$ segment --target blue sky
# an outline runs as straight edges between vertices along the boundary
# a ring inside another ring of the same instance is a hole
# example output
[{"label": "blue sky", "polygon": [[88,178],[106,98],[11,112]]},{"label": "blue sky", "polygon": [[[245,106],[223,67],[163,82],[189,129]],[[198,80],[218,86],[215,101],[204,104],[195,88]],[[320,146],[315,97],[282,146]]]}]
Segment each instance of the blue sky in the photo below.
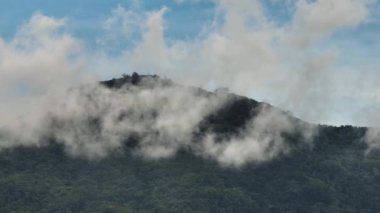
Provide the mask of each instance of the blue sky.
[{"label": "blue sky", "polygon": [[[89,42],[94,41],[96,36],[102,33],[102,29],[98,26],[110,15],[111,11],[120,6],[124,7],[127,10],[134,7],[133,1],[107,0],[83,0],[79,1],[75,0],[59,1],[31,0],[20,0],[16,1],[8,0],[4,0],[0,9],[0,24],[1,34],[3,38],[11,38],[21,24],[25,22],[36,12],[40,12],[45,15],[59,18],[64,17],[68,18],[70,23],[68,27],[73,34]],[[166,15],[167,27],[167,34],[171,37],[182,38],[193,37],[200,31],[202,26],[205,21],[211,21],[213,18],[213,11],[215,4],[211,1],[204,1],[196,3],[183,3],[179,4],[170,0],[155,0],[151,1],[139,1],[138,5],[141,11],[146,11],[159,10],[163,5],[171,9]]]},{"label": "blue sky", "polygon": [[[380,56],[380,6],[379,0],[283,0],[270,0],[266,1],[252,0],[233,1],[225,0],[139,0],[129,1],[107,0],[75,0],[57,1],[35,0],[2,0],[0,10],[0,38],[10,44],[22,27],[28,24],[32,17],[38,13],[55,20],[66,19],[63,31],[79,41],[84,46],[87,63],[97,62],[87,69],[111,68],[119,71],[112,73],[102,73],[95,71],[103,78],[116,77],[124,71],[154,72],[186,83],[198,85],[210,89],[225,86],[237,93],[273,103],[307,120],[333,124],[342,124],[346,123],[371,125],[372,122],[359,120],[357,117],[370,116],[364,113],[375,110],[379,101],[374,99],[380,91],[380,86],[376,84],[380,78],[380,64],[377,60]],[[106,31],[103,24],[114,15],[116,8],[122,8],[122,13],[133,12],[134,16],[143,19],[134,24],[132,37],[125,38],[121,35],[108,36],[119,31],[117,26]],[[160,24],[164,26],[163,41],[160,40]],[[169,9],[161,14],[158,11],[165,7]],[[330,14],[325,15],[325,8],[331,9]],[[324,20],[327,15],[332,20]],[[149,25],[150,16],[153,26]],[[107,55],[99,58],[100,53]],[[163,23],[159,20],[162,14]],[[149,35],[153,41],[148,41]]]},{"label": "blue sky", "polygon": [[[68,19],[67,30],[77,37],[82,39],[90,47],[94,47],[96,38],[104,33],[103,29],[100,27],[103,21],[110,15],[111,11],[120,6],[126,9],[135,8],[138,1],[139,12],[158,10],[164,6],[171,10],[165,14],[165,33],[168,39],[191,39],[199,35],[205,24],[213,21],[218,16],[215,2],[211,0],[186,0],[181,3],[173,0],[131,1],[109,0],[83,0],[79,1],[75,0],[59,1],[33,0],[2,0],[0,10],[0,36],[4,39],[11,39],[22,24],[28,21],[33,14],[40,12],[45,15],[60,18],[64,17]],[[380,3],[371,4],[371,18],[356,28],[338,31],[332,35],[328,42],[334,43],[342,49],[351,49],[348,52],[344,51],[340,59],[341,63],[350,63],[376,59],[380,54],[380,38],[376,35],[380,34]],[[291,19],[293,10],[285,5],[287,1],[270,0],[272,1],[263,1],[265,12],[270,20],[279,25],[284,25]]]},{"label": "blue sky", "polygon": [[[64,17],[69,19],[68,23],[67,30],[77,37],[83,39],[89,46],[94,44],[97,37],[103,33],[103,29],[100,27],[103,21],[110,15],[111,11],[120,6],[126,9],[136,8],[136,1],[140,12],[158,10],[163,7],[167,7],[171,10],[165,14],[166,33],[167,39],[191,39],[199,35],[204,25],[213,21],[218,16],[217,11],[217,4],[211,0],[187,0],[183,1],[165,0],[137,1],[103,0],[83,0],[79,1],[75,0],[59,1],[33,0],[2,0],[0,10],[0,34],[3,39],[11,39],[22,24],[28,21],[33,14],[40,12],[45,15],[60,18]],[[379,56],[379,37],[377,36],[380,32],[380,3],[371,4],[371,18],[357,28],[338,31],[332,36],[329,42],[333,42],[338,44],[340,48],[350,47],[356,50],[342,56],[343,62],[350,62],[358,60],[365,60],[371,57],[375,57]],[[279,25],[284,25],[291,19],[293,10],[287,7],[289,0],[285,1],[271,0],[269,1],[262,1],[266,15],[269,19]],[[351,54],[356,54],[353,58]]]}]

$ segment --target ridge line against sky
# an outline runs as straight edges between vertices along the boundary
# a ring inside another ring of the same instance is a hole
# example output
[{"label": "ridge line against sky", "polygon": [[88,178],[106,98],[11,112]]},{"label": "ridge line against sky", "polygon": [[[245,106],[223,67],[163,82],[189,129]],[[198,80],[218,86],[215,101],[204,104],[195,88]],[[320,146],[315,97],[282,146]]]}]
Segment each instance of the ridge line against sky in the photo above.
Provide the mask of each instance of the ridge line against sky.
[{"label": "ridge line against sky", "polygon": [[[81,75],[91,74],[103,79],[119,76],[125,72],[155,73],[182,82],[213,89],[220,87],[229,87],[231,91],[276,105],[308,121],[332,124],[347,124],[377,126],[380,121],[377,117],[380,106],[379,92],[380,64],[377,60],[380,55],[380,5],[378,0],[329,0],[307,1],[302,0],[270,1],[249,0],[235,1],[224,0],[206,1],[199,0],[147,1],[105,1],[97,0],[50,2],[39,0],[28,1],[22,0],[17,1],[3,0],[0,9],[0,56],[3,62],[0,62],[0,82],[11,79],[20,82],[18,74],[23,75],[22,67],[14,68],[6,61],[24,59],[17,54],[31,48],[37,61],[42,59],[38,58],[38,52],[55,53],[53,49],[62,48],[57,58],[50,58],[57,64],[52,63],[41,69],[37,63],[30,61],[30,69],[36,69],[37,76],[45,76],[48,69],[65,64],[61,74],[51,74],[49,81],[56,82],[65,76],[64,72],[80,71]],[[47,40],[53,38],[47,49],[47,42],[33,50],[31,43],[19,43],[35,39],[45,34]],[[33,83],[39,92],[52,86],[38,81]],[[14,53],[12,58],[6,58],[7,53]],[[61,58],[71,58],[63,63]]]}]

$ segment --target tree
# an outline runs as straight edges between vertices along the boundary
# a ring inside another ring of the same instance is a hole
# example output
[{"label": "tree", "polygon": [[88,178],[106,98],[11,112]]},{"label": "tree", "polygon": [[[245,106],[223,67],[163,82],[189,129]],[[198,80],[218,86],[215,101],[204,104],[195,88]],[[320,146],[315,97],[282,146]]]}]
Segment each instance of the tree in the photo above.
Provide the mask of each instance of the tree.
[{"label": "tree", "polygon": [[138,73],[134,72],[132,75],[132,84],[136,85],[137,84],[139,83],[140,79],[140,77]]}]

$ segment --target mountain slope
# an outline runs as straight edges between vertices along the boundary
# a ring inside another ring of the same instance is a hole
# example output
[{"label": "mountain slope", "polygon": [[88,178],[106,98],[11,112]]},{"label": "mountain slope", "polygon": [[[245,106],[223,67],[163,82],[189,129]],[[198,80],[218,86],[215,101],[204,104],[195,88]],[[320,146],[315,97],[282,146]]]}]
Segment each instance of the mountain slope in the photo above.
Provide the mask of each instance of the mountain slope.
[{"label": "mountain slope", "polygon": [[[337,127],[319,126],[318,133],[314,138],[312,144],[304,143],[304,139],[298,130],[283,133],[285,142],[292,148],[291,152],[280,152],[273,158],[263,161],[250,161],[238,167],[223,166],[212,157],[203,157],[186,146],[179,149],[176,154],[170,157],[157,160],[148,159],[133,152],[141,145],[140,136],[126,138],[124,147],[114,150],[103,158],[89,160],[79,156],[69,156],[64,144],[58,142],[51,138],[49,143],[41,147],[16,147],[0,151],[0,212],[7,212],[230,212],[378,212],[380,208],[378,192],[380,191],[380,153],[374,150],[365,156],[367,146],[362,140],[367,129],[348,126]],[[260,107],[269,105],[246,98],[229,94],[228,102],[220,108],[208,114],[199,124],[192,136],[192,143],[197,143],[198,139],[209,133],[216,135],[217,143],[223,144],[226,139],[238,137],[253,117],[258,117]],[[101,83],[112,89],[119,89],[126,85],[154,86],[157,84],[140,84],[142,76],[134,75]],[[295,118],[289,117],[297,128],[308,124]],[[188,88],[208,97],[215,94],[195,88]],[[159,80],[161,85],[170,85],[175,83],[167,80]],[[154,76],[144,76],[148,79],[158,79]]]}]

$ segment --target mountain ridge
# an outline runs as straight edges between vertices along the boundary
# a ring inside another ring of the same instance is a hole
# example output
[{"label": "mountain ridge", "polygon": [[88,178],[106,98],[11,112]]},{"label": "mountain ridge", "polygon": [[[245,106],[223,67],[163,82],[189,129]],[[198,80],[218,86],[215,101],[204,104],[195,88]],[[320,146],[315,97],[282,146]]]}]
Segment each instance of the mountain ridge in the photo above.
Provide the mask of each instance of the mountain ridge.
[{"label": "mountain ridge", "polygon": [[[20,146],[2,150],[0,156],[0,211],[10,212],[191,212],[377,212],[380,208],[377,195],[380,189],[380,174],[378,170],[380,163],[380,153],[377,149],[367,154],[368,145],[362,141],[367,129],[360,127],[345,126],[337,127],[320,125],[312,143],[307,143],[304,137],[296,131],[271,131],[266,127],[280,128],[276,126],[282,119],[271,122],[279,113],[270,111],[269,116],[252,113],[251,109],[257,109],[261,102],[254,101],[245,97],[232,95],[226,105],[207,115],[200,123],[192,142],[210,133],[216,137],[214,147],[219,148],[227,143],[247,145],[245,136],[264,140],[258,141],[267,144],[261,152],[253,152],[246,156],[244,152],[251,147],[244,147],[237,157],[247,157],[251,160],[239,166],[224,166],[220,162],[226,162],[221,149],[206,156],[197,149],[191,150],[187,143],[173,155],[164,158],[150,159],[134,151],[141,143],[151,145],[149,141],[138,141],[144,138],[145,131],[140,132],[125,142],[128,146],[114,149],[107,155],[97,159],[82,158],[67,152],[66,144],[57,141],[39,146]],[[100,82],[112,89],[123,89],[119,92],[138,92],[136,86],[152,87],[152,82],[142,80],[132,81],[132,76],[124,76],[123,78]],[[268,134],[281,137],[293,149],[276,152],[278,143],[265,140]],[[79,99],[88,98],[92,102],[85,101],[85,110],[93,110],[88,104],[97,104],[95,95],[100,93],[90,93],[89,97],[79,95]],[[199,93],[215,98],[216,94],[195,88],[190,98]],[[150,122],[157,116],[154,112],[147,120],[139,114],[129,114],[123,116],[135,116],[142,121]],[[90,134],[96,135],[99,127],[104,124],[92,124]],[[269,154],[269,158],[255,158],[254,154]],[[67,125],[74,125],[78,120],[70,118]],[[261,122],[250,122],[250,116],[256,117]],[[164,97],[162,104],[176,92]],[[88,120],[79,120],[81,125],[87,124]],[[144,92],[142,97],[154,98]],[[251,128],[260,130],[250,134]],[[97,122],[89,113],[91,122]],[[138,109],[151,102],[144,102]],[[164,87],[172,83],[165,81]],[[106,91],[104,98],[111,95]],[[169,124],[168,128],[178,128]],[[68,127],[61,123],[66,131]],[[124,86],[131,87],[124,90]],[[100,112],[104,112],[102,106]]]}]

